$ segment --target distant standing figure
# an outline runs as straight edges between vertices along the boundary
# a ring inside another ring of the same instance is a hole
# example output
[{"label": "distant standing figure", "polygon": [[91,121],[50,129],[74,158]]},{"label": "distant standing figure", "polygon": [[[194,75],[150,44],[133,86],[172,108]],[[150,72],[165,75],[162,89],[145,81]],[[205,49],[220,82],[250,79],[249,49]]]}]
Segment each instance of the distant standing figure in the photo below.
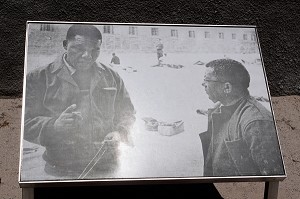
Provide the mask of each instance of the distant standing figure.
[{"label": "distant standing figure", "polygon": [[164,47],[161,41],[161,39],[159,39],[157,46],[156,44],[157,54],[157,58],[160,63],[160,58],[163,57],[163,49]]},{"label": "distant standing figure", "polygon": [[111,63],[114,64],[119,65],[120,64],[120,60],[118,56],[115,55],[115,53],[112,53],[112,57],[113,56],[111,60]]}]

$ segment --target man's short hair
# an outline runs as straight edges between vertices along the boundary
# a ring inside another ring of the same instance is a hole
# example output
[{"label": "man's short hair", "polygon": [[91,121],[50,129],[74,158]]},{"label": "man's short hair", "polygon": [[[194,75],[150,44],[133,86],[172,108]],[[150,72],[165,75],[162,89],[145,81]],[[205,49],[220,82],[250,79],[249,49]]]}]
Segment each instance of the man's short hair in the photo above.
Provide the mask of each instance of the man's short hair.
[{"label": "man's short hair", "polygon": [[237,85],[243,89],[247,89],[249,86],[250,80],[250,76],[247,70],[244,65],[243,66],[240,62],[230,59],[219,59],[210,62],[206,64],[206,67],[209,67],[214,69],[215,76],[216,76],[219,81],[226,82]]},{"label": "man's short hair", "polygon": [[98,28],[92,25],[88,25],[74,24],[68,29],[66,38],[67,40],[71,40],[74,39],[75,36],[78,35],[87,37],[93,40],[102,40],[102,35]]}]

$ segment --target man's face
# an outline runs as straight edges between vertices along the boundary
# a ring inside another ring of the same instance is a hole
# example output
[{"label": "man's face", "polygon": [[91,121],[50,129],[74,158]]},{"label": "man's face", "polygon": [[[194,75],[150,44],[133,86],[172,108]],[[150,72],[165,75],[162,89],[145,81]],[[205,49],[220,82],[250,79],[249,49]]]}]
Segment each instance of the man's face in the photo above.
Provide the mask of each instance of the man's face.
[{"label": "man's face", "polygon": [[215,103],[223,99],[224,97],[224,86],[223,88],[224,83],[219,81],[215,75],[214,74],[214,69],[209,67],[206,70],[202,86],[204,86],[206,92],[210,100],[214,102]]},{"label": "man's face", "polygon": [[83,71],[89,69],[94,63],[98,57],[100,53],[101,40],[91,40],[91,39],[84,36],[76,35],[74,39],[70,40],[68,40],[66,45],[63,47],[67,50],[67,55],[66,59],[69,64],[73,66],[76,70],[80,70]]}]

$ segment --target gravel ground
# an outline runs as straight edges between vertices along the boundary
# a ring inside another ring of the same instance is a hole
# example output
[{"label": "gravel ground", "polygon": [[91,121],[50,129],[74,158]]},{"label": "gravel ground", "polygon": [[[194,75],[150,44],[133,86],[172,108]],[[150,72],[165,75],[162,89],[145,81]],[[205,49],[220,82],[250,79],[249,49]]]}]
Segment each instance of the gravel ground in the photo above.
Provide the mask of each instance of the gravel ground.
[{"label": "gravel ground", "polygon": [[[300,166],[300,149],[299,145],[300,135],[300,96],[287,96],[283,97],[273,97],[272,100],[277,126],[287,173],[287,178],[282,182],[280,182],[278,198],[289,199],[294,199],[299,198],[300,190],[300,180],[299,176]],[[0,153],[0,176],[1,180],[0,187],[0,199],[17,199],[21,198],[21,189],[18,184],[19,151],[21,115],[22,100],[20,97],[15,99],[0,99]],[[264,182],[238,182],[236,183],[216,183],[215,185],[223,197],[231,199],[254,198],[263,198]]]}]

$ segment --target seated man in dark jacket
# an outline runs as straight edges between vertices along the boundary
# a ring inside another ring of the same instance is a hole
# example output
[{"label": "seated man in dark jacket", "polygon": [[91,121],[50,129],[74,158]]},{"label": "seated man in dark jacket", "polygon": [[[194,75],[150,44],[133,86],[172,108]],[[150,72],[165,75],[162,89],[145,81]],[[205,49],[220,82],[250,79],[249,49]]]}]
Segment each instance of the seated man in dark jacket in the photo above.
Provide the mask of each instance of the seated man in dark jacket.
[{"label": "seated man in dark jacket", "polygon": [[112,57],[113,56],[111,60],[111,64],[120,65],[120,60],[118,56],[114,53],[112,53]]},{"label": "seated man in dark jacket", "polygon": [[284,171],[276,132],[272,115],[266,108],[249,95],[248,89],[250,81],[249,73],[241,63],[230,59],[222,59],[209,62],[206,66],[207,67],[203,85],[210,100],[217,104],[213,109],[208,110],[208,131],[200,134],[203,148],[204,158],[204,176],[215,176],[260,175],[283,175]]},{"label": "seated man in dark jacket", "polygon": [[[38,68],[27,75],[26,82],[26,105],[25,116],[24,139],[45,146],[46,150],[43,156],[46,162],[45,170],[48,174],[56,176],[61,176],[74,178],[97,177],[111,173],[118,167],[118,147],[120,142],[127,142],[131,127],[135,120],[135,112],[128,93],[120,76],[114,71],[102,64],[95,63],[100,53],[100,47],[102,40],[102,36],[100,32],[96,27],[89,25],[73,25],[68,30],[66,39],[63,43],[65,53],[56,60],[45,67]],[[93,172],[87,175],[89,171]]]}]

